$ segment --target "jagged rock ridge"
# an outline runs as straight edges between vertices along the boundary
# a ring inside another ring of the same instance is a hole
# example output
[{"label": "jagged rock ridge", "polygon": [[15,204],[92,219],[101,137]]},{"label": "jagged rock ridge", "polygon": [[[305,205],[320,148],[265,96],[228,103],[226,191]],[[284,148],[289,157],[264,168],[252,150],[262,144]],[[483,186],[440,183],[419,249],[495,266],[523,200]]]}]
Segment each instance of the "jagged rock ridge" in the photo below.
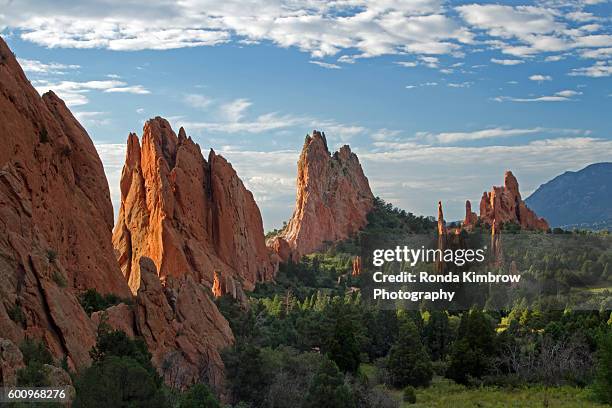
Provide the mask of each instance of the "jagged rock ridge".
[{"label": "jagged rock ridge", "polygon": [[95,343],[95,328],[79,304],[77,294],[86,288],[94,288],[103,293],[111,292],[121,296],[129,296],[130,292],[115,259],[111,242],[113,212],[109,190],[101,162],[90,138],[65,105],[52,91],[41,98],[29,82],[6,43],[0,38],[0,134],[2,147],[0,153],[0,335],[18,345],[27,336],[44,342],[57,359],[66,356],[70,366],[77,369],[90,364],[89,350]]},{"label": "jagged rock ridge", "polygon": [[320,249],[325,242],[334,242],[348,238],[366,225],[367,215],[372,208],[374,199],[368,180],[364,174],[356,154],[351,151],[349,146],[345,145],[331,156],[324,133],[315,130],[306,139],[298,162],[297,191],[295,210],[287,226],[279,235],[268,242],[269,247],[276,253],[281,261],[296,260],[302,256]]},{"label": "jagged rock ridge", "polygon": [[158,117],[147,122],[144,127],[141,146],[135,133],[128,136],[126,159],[121,178],[121,205],[118,220],[113,233],[113,243],[118,254],[119,263],[132,291],[136,293],[141,281],[138,261],[142,256],[151,257],[163,282],[170,276],[179,277],[187,274],[211,288],[216,275],[223,283],[218,286],[239,293],[241,286],[250,291],[256,282],[268,280],[273,277],[273,269],[265,243],[261,215],[252,195],[245,187],[230,164],[211,149],[206,161],[198,145],[180,129],[177,137],[165,119]]},{"label": "jagged rock ridge", "polygon": [[521,197],[518,182],[511,171],[506,171],[504,177],[504,186],[494,186],[490,192],[484,192],[480,202],[480,216],[476,218],[476,214],[471,211],[471,204],[469,200],[466,203],[466,216],[463,223],[463,227],[467,229],[472,229],[479,220],[482,222],[498,229],[504,224],[510,223],[519,225],[522,229],[547,231],[549,228],[548,222],[543,218],[537,216],[535,212],[529,209]]}]

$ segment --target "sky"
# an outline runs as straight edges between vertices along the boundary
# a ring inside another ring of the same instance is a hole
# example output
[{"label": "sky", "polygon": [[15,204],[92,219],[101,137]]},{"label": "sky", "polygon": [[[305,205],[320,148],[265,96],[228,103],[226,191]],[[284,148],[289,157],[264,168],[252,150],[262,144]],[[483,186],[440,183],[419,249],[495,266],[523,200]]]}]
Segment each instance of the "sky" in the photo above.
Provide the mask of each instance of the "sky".
[{"label": "sky", "polygon": [[559,0],[490,2],[419,0],[270,0],[90,1],[0,0],[0,34],[14,51],[33,85],[42,93],[51,89],[63,98],[91,136],[105,167],[115,211],[119,208],[119,182],[128,132],[140,132],[148,117],[167,117],[177,132],[181,125],[206,153],[211,147],[230,161],[260,206],[266,231],[279,226],[291,216],[295,202],[296,163],[306,134],[315,129],[324,131],[331,149],[348,143],[359,158],[375,195],[418,215],[435,215],[437,201],[442,200],[447,220],[463,219],[466,198],[477,207],[482,192],[502,183],[504,170],[514,171],[524,197],[561,172],[578,170],[593,162],[612,161],[612,2],[604,0]]}]

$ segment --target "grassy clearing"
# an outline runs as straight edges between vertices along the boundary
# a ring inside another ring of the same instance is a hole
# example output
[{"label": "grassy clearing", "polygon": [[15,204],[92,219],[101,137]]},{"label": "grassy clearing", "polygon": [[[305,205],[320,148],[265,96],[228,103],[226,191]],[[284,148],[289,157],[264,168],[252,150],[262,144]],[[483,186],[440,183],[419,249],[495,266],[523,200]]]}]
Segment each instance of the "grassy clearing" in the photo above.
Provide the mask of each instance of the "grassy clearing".
[{"label": "grassy clearing", "polygon": [[[440,377],[434,377],[431,387],[417,389],[417,404],[402,403],[401,408],[515,408],[557,408],[610,407],[610,405],[599,404],[591,401],[588,390],[568,386],[545,388],[541,386],[532,386],[520,388],[506,388],[492,387],[470,388],[455,383],[451,380]],[[376,368],[370,365],[361,365],[361,371],[371,379],[375,380]],[[378,385],[399,400],[403,400],[401,390],[391,389],[383,385]]]}]

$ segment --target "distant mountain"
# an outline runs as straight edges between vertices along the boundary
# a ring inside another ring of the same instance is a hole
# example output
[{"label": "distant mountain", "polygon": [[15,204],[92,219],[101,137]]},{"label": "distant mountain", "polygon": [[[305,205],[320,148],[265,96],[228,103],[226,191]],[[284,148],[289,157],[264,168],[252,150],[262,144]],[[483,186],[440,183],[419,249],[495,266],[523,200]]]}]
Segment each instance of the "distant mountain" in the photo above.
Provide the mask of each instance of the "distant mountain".
[{"label": "distant mountain", "polygon": [[612,225],[612,162],[592,164],[576,172],[568,171],[543,184],[529,197],[525,200],[526,204],[538,214],[546,219],[552,227],[596,229],[609,229]]}]

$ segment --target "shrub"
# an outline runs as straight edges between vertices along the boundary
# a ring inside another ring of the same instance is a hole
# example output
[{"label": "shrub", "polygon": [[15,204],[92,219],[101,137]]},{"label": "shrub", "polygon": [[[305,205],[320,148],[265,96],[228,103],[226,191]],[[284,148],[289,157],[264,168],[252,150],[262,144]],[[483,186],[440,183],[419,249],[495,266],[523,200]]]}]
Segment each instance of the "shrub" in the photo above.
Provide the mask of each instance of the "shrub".
[{"label": "shrub", "polygon": [[57,253],[56,251],[52,249],[48,249],[46,253],[48,262],[50,263],[54,263],[56,261],[57,257]]},{"label": "shrub", "polygon": [[48,378],[43,368],[44,364],[53,364],[53,359],[49,351],[42,342],[34,341],[36,340],[26,339],[20,346],[26,367],[17,371],[17,385],[25,387],[42,387],[48,385]]},{"label": "shrub", "polygon": [[48,132],[46,128],[42,128],[39,132],[39,139],[40,143],[48,143],[49,141]]},{"label": "shrub", "polygon": [[72,407],[102,408],[111,407],[164,407],[166,402],[155,380],[139,362],[130,357],[109,356],[103,360],[95,363],[87,369],[76,379],[75,384],[77,395]]},{"label": "shrub", "polygon": [[410,386],[406,386],[403,390],[403,401],[412,404],[416,403],[416,392],[414,387]]},{"label": "shrub", "polygon": [[12,307],[9,308],[7,312],[10,319],[14,322],[23,325],[26,323],[26,318],[19,304],[15,303]]},{"label": "shrub", "polygon": [[220,404],[207,386],[203,384],[195,384],[180,396],[178,408],[220,408]]},{"label": "shrub", "polygon": [[107,308],[122,302],[121,298],[114,294],[109,294],[103,295],[98,292],[95,289],[91,288],[84,292],[79,295],[79,300],[82,307],[89,316],[94,312],[107,309]]},{"label": "shrub", "polygon": [[334,362],[328,359],[325,359],[313,378],[304,402],[304,408],[317,408],[321,407],[332,408],[346,408],[355,407],[355,403],[350,389],[344,382],[344,377]]}]

